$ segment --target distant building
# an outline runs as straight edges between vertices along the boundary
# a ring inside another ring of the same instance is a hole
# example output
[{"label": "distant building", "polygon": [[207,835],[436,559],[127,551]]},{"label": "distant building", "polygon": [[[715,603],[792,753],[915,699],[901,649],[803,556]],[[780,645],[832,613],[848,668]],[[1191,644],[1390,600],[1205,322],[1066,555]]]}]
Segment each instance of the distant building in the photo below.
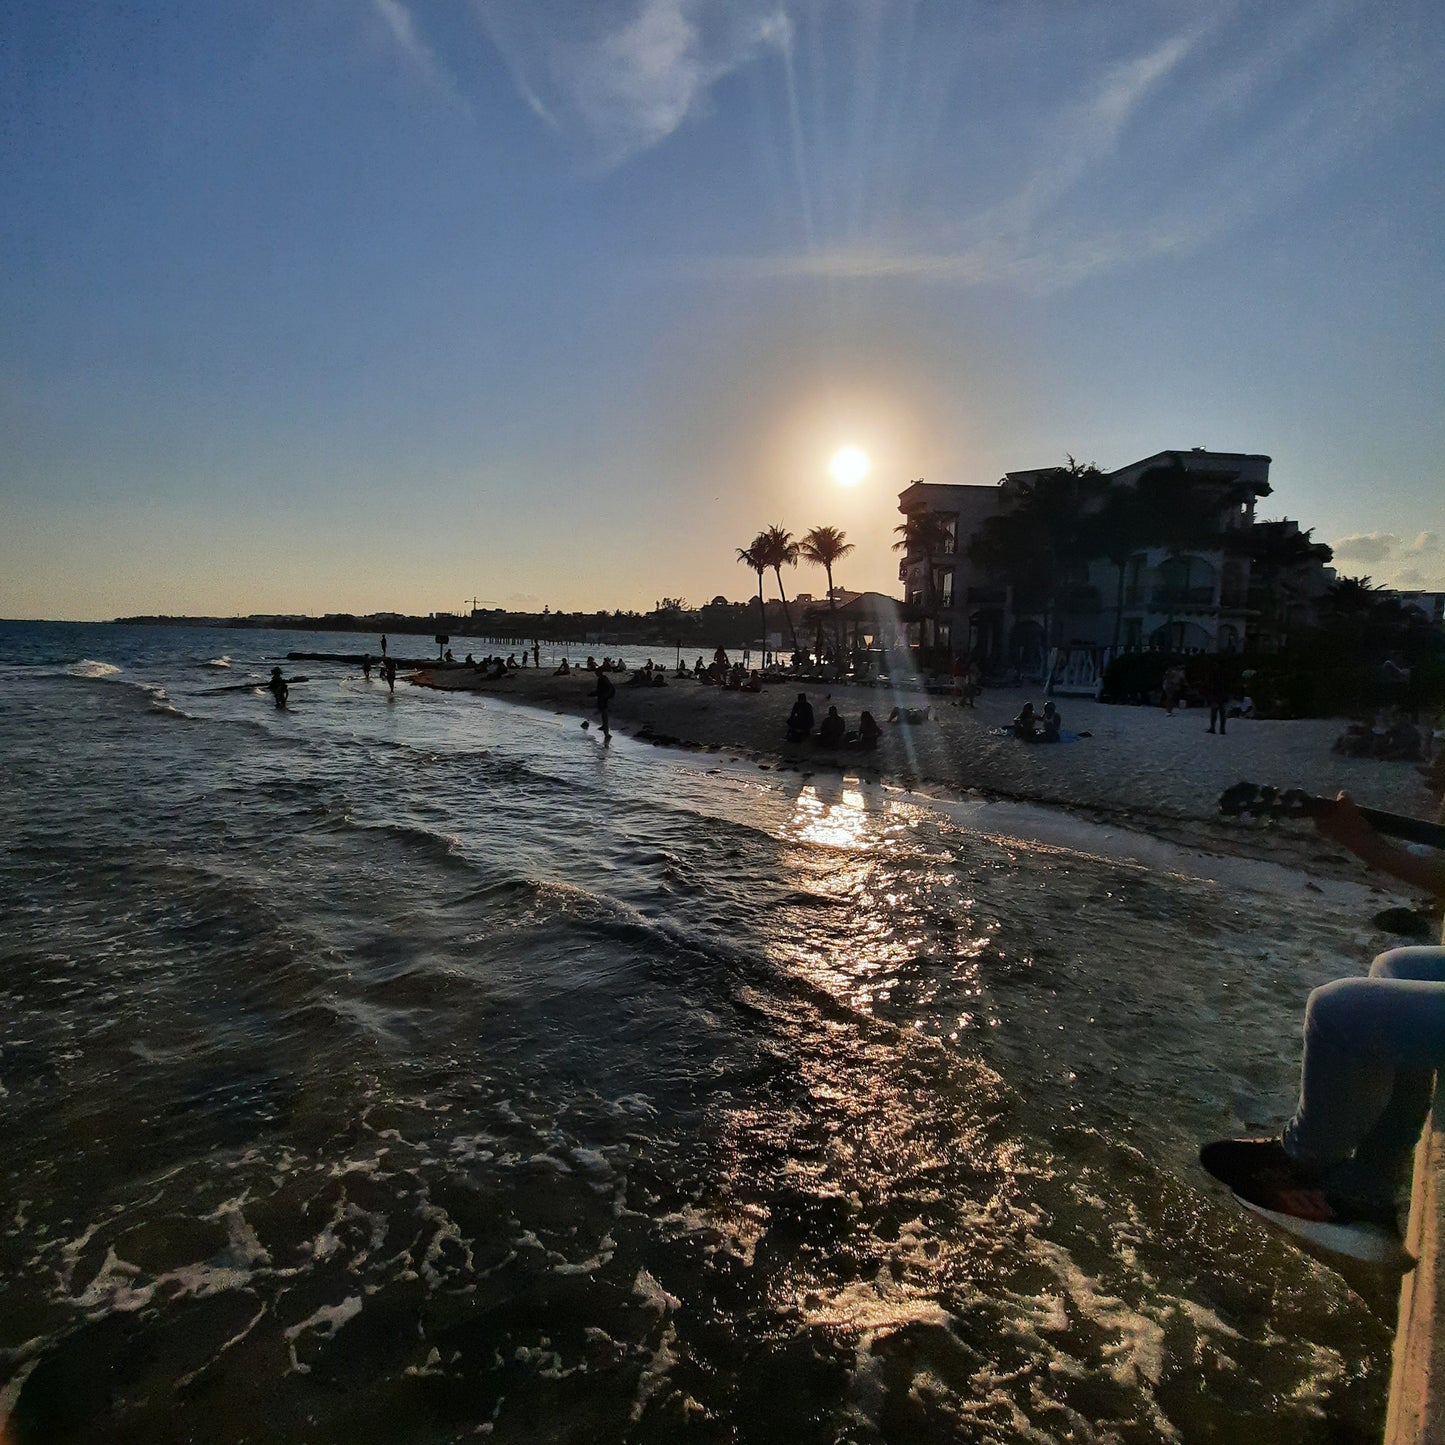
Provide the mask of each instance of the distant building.
[{"label": "distant building", "polygon": [[956,654],[969,653],[988,663],[1017,665],[1025,673],[1041,671],[1050,644],[1219,651],[1277,648],[1290,631],[1313,621],[1315,604],[1333,578],[1329,547],[1312,542],[1295,521],[1257,522],[1255,516],[1257,499],[1269,495],[1269,456],[1196,450],[1164,451],[1104,474],[1113,486],[1133,486],[1152,469],[1172,468],[1187,476],[1194,494],[1217,498],[1218,546],[1180,552],[1161,545],[1140,546],[1120,568],[1102,556],[1089,561],[1082,584],[1071,588],[1072,606],[1053,620],[1054,636],[1046,639],[1043,613],[969,558],[970,545],[988,519],[1005,513],[1024,486],[1053,469],[1010,472],[996,486],[913,484],[900,494],[899,506],[906,519],[924,510],[944,519],[939,531],[946,545],[931,558],[932,580],[927,575],[930,560],[910,549],[899,562],[905,600],[921,608],[931,604],[936,620],[919,626],[918,640]]},{"label": "distant building", "polygon": [[1416,610],[1437,627],[1445,627],[1445,591],[1406,591],[1387,589],[1384,595],[1393,597],[1403,606]]}]

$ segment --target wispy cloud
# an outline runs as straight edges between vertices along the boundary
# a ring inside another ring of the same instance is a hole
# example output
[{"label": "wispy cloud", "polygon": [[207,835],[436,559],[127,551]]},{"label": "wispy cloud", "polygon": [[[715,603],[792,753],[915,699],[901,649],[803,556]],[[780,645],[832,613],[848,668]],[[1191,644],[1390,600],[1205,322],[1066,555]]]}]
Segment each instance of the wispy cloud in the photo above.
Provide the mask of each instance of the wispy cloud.
[{"label": "wispy cloud", "polygon": [[[1011,59],[1066,78],[1060,99],[1033,109],[1021,102],[997,123],[1028,135],[1021,180],[1001,199],[965,214],[874,208],[864,234],[827,236],[788,255],[757,257],[720,268],[767,277],[904,278],[935,284],[1005,283],[1043,294],[1160,257],[1195,253],[1331,175],[1433,93],[1428,62],[1409,43],[1406,27],[1379,26],[1361,0],[1327,0],[1262,12],[1231,6],[1138,45],[1134,54],[1091,71],[1085,61],[1063,65],[1062,41],[1019,37]],[[956,43],[966,47],[969,9],[960,7]],[[998,146],[997,132],[986,131],[978,155]],[[945,157],[933,155],[934,174]],[[1052,42],[1051,60],[1040,54]]]},{"label": "wispy cloud", "polygon": [[420,36],[414,16],[402,0],[372,0],[373,10],[393,42],[395,49],[410,72],[437,97],[452,107],[465,113],[468,109],[451,76],[439,60],[434,51]]},{"label": "wispy cloud", "polygon": [[571,0],[538,0],[522,8],[500,0],[475,0],[477,13],[506,62],[523,101],[553,129],[573,133],[595,149],[606,166],[616,164],[667,139],[706,106],[709,92],[718,81],[759,55],[786,49],[792,37],[791,22],[781,5],[739,0],[724,6],[713,0],[599,0],[582,6]]},{"label": "wispy cloud", "polygon": [[1353,534],[1339,539],[1331,544],[1336,558],[1365,562],[1376,562],[1382,560],[1401,544],[1398,535],[1386,532],[1372,532],[1361,534]]},{"label": "wispy cloud", "polygon": [[1377,582],[1406,589],[1427,589],[1445,587],[1445,546],[1440,533],[1425,529],[1408,538],[1391,532],[1377,531],[1348,535],[1332,544],[1336,561],[1369,566]]}]

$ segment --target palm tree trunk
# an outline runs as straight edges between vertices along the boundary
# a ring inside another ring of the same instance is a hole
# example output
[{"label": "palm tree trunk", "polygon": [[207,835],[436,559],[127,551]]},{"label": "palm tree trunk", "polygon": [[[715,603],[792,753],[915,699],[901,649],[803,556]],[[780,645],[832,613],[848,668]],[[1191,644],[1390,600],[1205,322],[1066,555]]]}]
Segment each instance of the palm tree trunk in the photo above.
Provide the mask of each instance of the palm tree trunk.
[{"label": "palm tree trunk", "polygon": [[757,574],[759,586],[758,596],[760,611],[761,644],[762,656],[761,660],[766,666],[767,646],[767,636],[765,606],[763,591],[763,572],[760,568]]},{"label": "palm tree trunk", "polygon": [[837,607],[830,564],[825,562],[825,573],[827,578],[834,646],[836,651],[836,662],[838,674],[841,678],[844,670],[842,664],[843,650],[837,620]]},{"label": "palm tree trunk", "polygon": [[781,601],[784,607],[785,615],[793,645],[794,654],[798,651],[797,637],[781,579],[781,571],[780,566],[775,566],[775,573]]},{"label": "palm tree trunk", "polygon": [[1124,606],[1125,572],[1127,562],[1121,562],[1116,564],[1118,572],[1118,578],[1116,598],[1116,607],[1112,646],[1112,651],[1117,655],[1120,634],[1122,627],[1122,614]]}]

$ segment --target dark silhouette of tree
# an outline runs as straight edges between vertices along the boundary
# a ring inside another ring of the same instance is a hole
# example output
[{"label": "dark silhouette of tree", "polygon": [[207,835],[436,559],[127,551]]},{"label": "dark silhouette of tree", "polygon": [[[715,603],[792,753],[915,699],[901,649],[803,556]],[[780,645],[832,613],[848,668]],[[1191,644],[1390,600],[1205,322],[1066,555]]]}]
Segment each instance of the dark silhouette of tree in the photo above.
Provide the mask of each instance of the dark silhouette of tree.
[{"label": "dark silhouette of tree", "polygon": [[833,526],[814,527],[799,542],[799,552],[804,560],[824,568],[827,580],[828,596],[833,626],[834,646],[841,661],[843,650],[837,622],[837,607],[834,595],[833,565],[856,550],[854,544],[848,543],[844,532]]},{"label": "dark silhouette of tree", "polygon": [[[924,613],[933,622],[935,642],[937,634],[937,613],[935,583],[935,559],[955,546],[954,527],[944,514],[928,511],[908,513],[904,522],[894,528],[900,539],[893,544],[893,550],[902,551],[907,558],[918,554],[923,557],[925,570]],[[918,479],[909,485],[920,485],[923,479]]]},{"label": "dark silhouette of tree", "polygon": [[1116,568],[1115,614],[1111,647],[1118,651],[1125,600],[1126,570],[1131,559],[1153,541],[1150,511],[1134,488],[1113,485],[1108,490],[1099,509],[1085,517],[1083,525],[1082,549],[1089,557],[1102,557]]},{"label": "dark silhouette of tree", "polygon": [[970,559],[1014,588],[1015,596],[1043,611],[1046,644],[1053,641],[1055,615],[1061,598],[1067,623],[1076,589],[1085,577],[1095,539],[1091,517],[1102,505],[1109,489],[1107,479],[1093,463],[1079,463],[1071,455],[1062,466],[1005,481],[1005,511],[985,520],[969,549]]},{"label": "dark silhouette of tree", "polygon": [[798,651],[797,637],[782,582],[781,569],[784,564],[796,568],[800,553],[799,545],[781,525],[773,525],[762,531],[753,545],[756,549],[761,543],[761,553],[766,565],[774,570],[778,588],[795,653]]},{"label": "dark silhouette of tree", "polygon": [[1312,572],[1315,564],[1325,564],[1332,560],[1334,554],[1328,544],[1312,542],[1312,529],[1304,531],[1278,523],[1267,522],[1250,528],[1233,547],[1249,558],[1251,587],[1261,614],[1267,619],[1277,643],[1284,642],[1284,626],[1289,605],[1305,598],[1302,585],[1307,569]]},{"label": "dark silhouette of tree", "polygon": [[736,560],[750,567],[757,574],[759,611],[763,652],[766,654],[767,634],[764,597],[763,592],[763,577],[768,565],[762,544],[764,539],[763,534],[759,534],[748,547],[736,549]]}]

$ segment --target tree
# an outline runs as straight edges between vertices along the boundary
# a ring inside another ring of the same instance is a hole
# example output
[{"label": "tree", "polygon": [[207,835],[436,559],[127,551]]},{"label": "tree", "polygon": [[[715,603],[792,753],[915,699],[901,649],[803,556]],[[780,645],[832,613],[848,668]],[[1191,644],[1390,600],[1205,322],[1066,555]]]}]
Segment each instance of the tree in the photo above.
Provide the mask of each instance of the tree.
[{"label": "tree", "polygon": [[760,623],[763,649],[766,653],[766,642],[767,634],[765,608],[763,593],[763,577],[768,564],[763,549],[763,534],[759,534],[748,547],[736,549],[736,561],[750,567],[757,574]]},{"label": "tree", "polygon": [[985,521],[969,547],[970,559],[1009,583],[1017,594],[1036,599],[1043,614],[1046,644],[1053,642],[1053,621],[1059,597],[1070,598],[1082,572],[1086,571],[1094,539],[1092,519],[1108,492],[1108,480],[1093,463],[1079,463],[1070,455],[1064,465],[1006,480],[1006,509]]},{"label": "tree", "polygon": [[1114,485],[1105,495],[1102,506],[1086,518],[1084,524],[1084,550],[1090,555],[1104,558],[1117,569],[1115,616],[1111,647],[1117,653],[1122,625],[1122,615],[1125,603],[1125,579],[1128,562],[1152,540],[1150,511],[1134,488]]},{"label": "tree", "polygon": [[824,568],[827,580],[829,601],[833,624],[834,644],[841,664],[843,649],[837,623],[837,610],[832,569],[834,564],[856,550],[854,544],[848,543],[844,532],[832,526],[813,527],[799,542],[800,555],[807,561]]},{"label": "tree", "polygon": [[[1312,529],[1301,531],[1292,523],[1266,522],[1250,528],[1236,546],[1251,560],[1250,577],[1262,615],[1270,623],[1276,645],[1283,644],[1288,605],[1303,598],[1302,573],[1332,561],[1333,551],[1327,544],[1312,542]],[[1368,579],[1363,579],[1364,590],[1369,588]]]},{"label": "tree", "polygon": [[796,567],[800,553],[799,545],[780,524],[767,527],[754,541],[754,547],[761,545],[761,553],[767,566],[774,570],[778,588],[795,653],[798,649],[797,638],[781,577],[781,567],[785,565]]},{"label": "tree", "polygon": [[[924,611],[934,624],[934,641],[937,636],[937,626],[934,573],[936,556],[950,551],[955,544],[954,527],[945,515],[929,511],[918,511],[907,514],[905,521],[893,529],[901,536],[892,549],[904,553],[905,558],[918,554],[922,554],[925,570]],[[910,485],[921,484],[922,479],[918,479]],[[920,633],[920,650],[924,639]]]}]

